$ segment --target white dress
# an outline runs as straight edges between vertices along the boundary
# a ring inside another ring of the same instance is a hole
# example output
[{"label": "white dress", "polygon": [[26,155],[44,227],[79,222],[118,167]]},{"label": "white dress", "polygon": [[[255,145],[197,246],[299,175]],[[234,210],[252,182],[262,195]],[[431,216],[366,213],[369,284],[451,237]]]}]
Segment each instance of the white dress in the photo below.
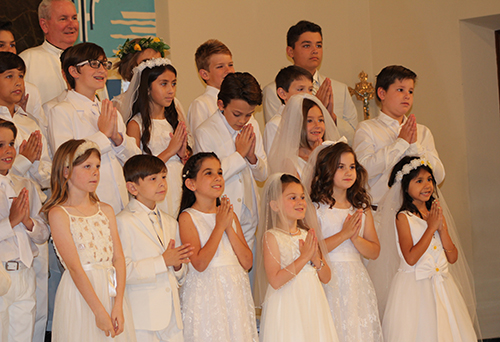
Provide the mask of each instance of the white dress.
[{"label": "white dress", "polygon": [[[247,272],[242,268],[233,250],[227,235],[223,234],[221,241],[215,254],[207,268],[203,272],[199,272],[189,263],[189,271],[180,293],[185,341],[196,342],[196,341],[205,342],[219,341],[232,342],[258,341],[254,304]],[[215,226],[215,214],[204,213],[188,207],[185,212],[189,213],[197,229],[202,247],[206,244]]]},{"label": "white dress", "polygon": [[[376,294],[370,277],[361,259],[361,255],[349,238],[328,254],[332,276],[329,283],[323,285],[330,309],[337,331],[340,340],[349,342],[364,341],[383,341],[382,330],[378,311]],[[349,214],[354,214],[354,208],[347,209],[329,208],[329,204],[320,204],[317,213],[323,237],[326,238],[338,233],[342,230],[343,223]],[[363,215],[362,228],[359,235],[363,235],[366,216]]]},{"label": "white dress", "polygon": [[[408,265],[403,257],[398,241],[397,246],[401,260],[399,269],[392,282],[387,304],[383,320],[383,329],[385,340],[389,342],[423,341],[428,342],[442,342],[446,341],[461,342],[478,341],[465,303],[448,269],[449,265],[438,232],[436,231],[426,251],[414,266]],[[416,244],[421,238],[427,228],[427,222],[419,217],[408,212],[404,212],[409,222],[413,243]]]},{"label": "white dress", "polygon": [[[75,216],[68,213],[64,207],[60,207],[68,214],[70,221],[70,230],[83,268],[96,294],[106,310],[110,315],[114,302],[116,278],[114,268],[112,264],[113,248],[109,227],[109,220],[99,207],[99,211],[94,215],[86,217]],[[104,332],[97,327],[95,316],[73,281],[69,271],[64,271],[56,295],[52,328],[52,341],[59,342],[98,342],[102,341],[129,342],[136,341],[134,324],[131,312],[125,297],[123,303],[123,312],[125,320],[125,331],[114,338],[106,337]],[[54,244],[58,256],[65,269],[67,268],[57,249]]]},{"label": "white dress", "polygon": [[[168,187],[167,194],[164,201],[157,203],[159,209],[176,218],[178,214],[182,192],[182,173],[183,165],[178,155],[174,155],[165,163],[168,171],[167,174],[167,181]],[[149,147],[153,155],[157,156],[167,148],[171,140],[170,133],[174,134],[174,129],[166,119],[151,119],[151,135],[149,143]],[[138,123],[142,135],[143,128],[141,114],[137,114],[131,119]],[[141,150],[143,150],[142,143],[141,145]]]},{"label": "white dress", "polygon": [[[270,284],[268,287],[261,317],[260,336],[260,342],[331,342],[339,341],[322,286],[315,268],[308,263],[302,269],[295,277],[278,289],[274,289]],[[270,229],[265,233],[274,235],[279,246],[281,267],[285,268],[300,256],[299,245],[299,239],[305,240],[308,232],[300,228],[300,234],[293,236],[278,229]]]}]

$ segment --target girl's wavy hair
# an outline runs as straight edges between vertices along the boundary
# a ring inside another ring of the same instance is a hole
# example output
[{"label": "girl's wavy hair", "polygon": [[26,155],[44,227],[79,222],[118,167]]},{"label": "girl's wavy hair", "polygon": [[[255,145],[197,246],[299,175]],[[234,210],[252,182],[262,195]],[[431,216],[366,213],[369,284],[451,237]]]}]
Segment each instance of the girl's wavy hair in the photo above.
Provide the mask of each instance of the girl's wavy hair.
[{"label": "girl's wavy hair", "polygon": [[[196,202],[196,198],[195,193],[188,188],[185,183],[187,179],[196,179],[199,172],[201,168],[202,162],[206,159],[213,158],[220,161],[217,155],[213,152],[201,152],[196,154],[195,154],[189,158],[183,168],[182,173],[183,184],[182,187],[182,193],[180,206],[179,215],[186,209],[191,207]],[[217,206],[220,205],[220,199],[217,199]]]},{"label": "girl's wavy hair", "polygon": [[[428,165],[424,164],[412,170],[408,174],[404,175],[401,181],[401,189],[403,198],[402,205],[398,212],[408,211],[418,216],[423,219],[422,215],[418,209],[413,203],[413,198],[409,195],[408,190],[410,182],[416,177],[417,177],[421,170],[423,169],[429,172],[432,178],[432,182],[435,190],[437,186],[433,173],[432,169]],[[394,166],[392,171],[388,182],[388,186],[391,187],[396,181],[396,176],[399,171],[402,170],[403,166],[410,163],[412,160],[421,158],[418,156],[405,156]],[[429,200],[425,204],[427,209],[431,208],[432,204],[436,197],[432,194]]]},{"label": "girl's wavy hair", "polygon": [[[78,140],[71,139],[67,141],[58,148],[53,159],[51,173],[51,197],[46,202],[41,209],[41,213],[47,215],[51,208],[62,204],[67,201],[69,196],[68,181],[72,176],[73,168],[83,163],[94,153],[101,159],[101,155],[99,150],[92,148],[87,150],[73,161],[69,166],[65,166],[67,160],[73,160],[77,148],[86,141],[82,139]],[[89,195],[92,202],[97,203],[99,200],[95,192],[91,192]],[[66,168],[68,168],[68,175],[66,178],[64,174]]]},{"label": "girl's wavy hair", "polygon": [[327,147],[318,153],[314,174],[311,185],[311,198],[313,202],[327,204],[332,208],[336,202],[335,198],[333,197],[334,177],[339,165],[342,154],[346,153],[350,153],[354,156],[356,175],[356,180],[352,186],[347,191],[347,199],[352,206],[357,209],[368,209],[371,204],[371,199],[366,189],[368,177],[367,171],[358,161],[353,149],[347,144],[343,142],[340,142]]},{"label": "girl's wavy hair", "polygon": [[[167,70],[172,72],[177,78],[177,71],[172,65],[168,64],[166,65],[162,65],[151,68],[146,68],[142,71],[140,83],[138,90],[137,100],[133,104],[132,109],[132,113],[134,113],[128,122],[130,122],[135,115],[139,115],[141,116],[143,128],[141,137],[141,141],[143,149],[146,154],[153,155],[148,145],[151,138],[152,121],[150,116],[151,114],[151,109],[150,105],[152,101],[150,96],[151,84],[161,75]],[[170,106],[165,107],[164,114],[165,118],[175,131],[179,123],[179,115],[175,106],[175,101],[173,100]]]}]

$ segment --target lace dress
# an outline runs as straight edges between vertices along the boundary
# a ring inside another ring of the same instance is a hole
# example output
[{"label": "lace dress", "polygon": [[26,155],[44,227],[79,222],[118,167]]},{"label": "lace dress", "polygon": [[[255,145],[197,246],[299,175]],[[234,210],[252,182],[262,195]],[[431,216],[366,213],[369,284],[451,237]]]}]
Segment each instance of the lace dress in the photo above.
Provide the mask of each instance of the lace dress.
[{"label": "lace dress", "polygon": [[[219,247],[209,265],[203,272],[198,272],[190,263],[188,273],[184,284],[181,288],[180,296],[184,328],[184,340],[191,342],[210,342],[215,341],[236,342],[258,341],[254,303],[251,292],[248,274],[241,266],[233,250],[227,235],[223,234]],[[197,229],[202,247],[206,244],[215,226],[215,214],[209,214],[198,211],[189,207],[185,212],[189,213]]]},{"label": "lace dress", "polygon": [[[435,233],[426,251],[414,266],[407,265],[397,242],[398,253],[401,259],[399,269],[392,282],[383,321],[383,329],[385,340],[389,342],[407,342],[414,341],[437,342],[447,341],[462,342],[478,341],[473,326],[466,305],[454,280],[448,269],[449,265],[438,232]],[[427,222],[408,212],[403,212],[408,219],[412,238],[414,245],[420,240],[427,228]]]},{"label": "lace dress", "polygon": [[[328,254],[332,276],[330,282],[324,285],[325,292],[340,341],[355,342],[383,341],[382,330],[378,311],[376,294],[367,270],[361,260],[361,255],[349,238]],[[331,208],[326,204],[320,204],[317,213],[323,237],[327,238],[340,232],[347,215],[354,213],[354,209],[345,209]],[[363,235],[365,216],[363,216],[363,227],[359,234]]]},{"label": "lace dress", "polygon": [[[270,284],[267,290],[262,312],[260,330],[260,342],[334,342],[339,341],[336,331],[316,269],[307,263],[296,276],[280,288],[275,290]],[[299,245],[299,239],[306,240],[307,231],[300,229],[300,235],[292,236],[278,229],[271,229],[265,234],[271,234],[275,237],[279,247],[281,267],[284,268],[289,265],[300,256]]]},{"label": "lace dress", "polygon": [[[70,215],[64,207],[60,207],[69,215],[71,233],[83,268],[97,296],[107,312],[111,313],[114,302],[116,280],[114,268],[112,264],[113,252],[113,246],[109,228],[109,221],[107,217],[101,210],[99,205],[99,211],[91,216],[85,217]],[[106,337],[104,332],[97,327],[95,317],[92,311],[74,283],[69,271],[64,271],[56,295],[52,328],[52,341],[59,342],[98,342],[102,341],[131,342],[136,341],[132,315],[126,299],[123,303],[123,312],[125,320],[125,331],[114,338]],[[57,249],[57,245],[54,245],[58,256],[66,270],[67,268]]]}]

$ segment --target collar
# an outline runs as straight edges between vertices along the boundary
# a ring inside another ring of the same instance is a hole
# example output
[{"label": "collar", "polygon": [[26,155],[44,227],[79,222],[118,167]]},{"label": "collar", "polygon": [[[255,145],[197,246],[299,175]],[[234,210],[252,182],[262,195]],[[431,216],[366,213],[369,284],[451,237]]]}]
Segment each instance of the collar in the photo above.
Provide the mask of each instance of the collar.
[{"label": "collar", "polygon": [[205,92],[210,95],[214,96],[216,99],[220,90],[212,86],[208,85],[207,84],[206,90]]},{"label": "collar", "polygon": [[84,106],[89,108],[91,109],[96,107],[100,114],[100,103],[97,97],[95,96],[93,101],[81,94],[72,89],[68,91],[67,95],[67,99],[77,102],[80,106]]},{"label": "collar", "polygon": [[156,207],[152,210],[136,199],[135,198],[133,199],[136,205],[135,206],[136,210],[138,211],[142,211],[149,215],[152,211],[153,212],[157,215],[159,215],[158,208],[158,206],[154,206]]},{"label": "collar", "polygon": [[13,188],[14,184],[13,181],[11,177],[11,173],[10,172],[6,174],[8,175],[4,175],[0,174],[0,183],[7,183],[11,185]]},{"label": "collar", "polygon": [[403,120],[401,124],[399,124],[398,120],[395,119],[389,116],[380,110],[379,109],[379,114],[377,118],[379,120],[388,126],[402,126],[406,122],[407,118],[405,115],[403,118]]},{"label": "collar", "polygon": [[286,105],[282,103],[281,104],[279,108],[278,107],[277,115],[282,115],[284,109]]},{"label": "collar", "polygon": [[230,134],[233,138],[240,132],[235,130],[229,125],[229,124],[226,119],[226,118],[218,108],[218,113],[220,116],[224,124],[228,130]]},{"label": "collar", "polygon": [[[13,122],[13,117],[10,113],[9,109],[5,106],[0,106],[0,118],[4,119],[4,120]],[[16,114],[24,116],[28,116],[28,115],[20,106],[16,105],[15,106],[15,110],[14,115],[16,115]]]},{"label": "collar", "polygon": [[50,43],[46,40],[44,40],[44,42],[42,45],[43,48],[51,54],[56,56],[59,58],[61,55],[63,51],[63,50]]}]

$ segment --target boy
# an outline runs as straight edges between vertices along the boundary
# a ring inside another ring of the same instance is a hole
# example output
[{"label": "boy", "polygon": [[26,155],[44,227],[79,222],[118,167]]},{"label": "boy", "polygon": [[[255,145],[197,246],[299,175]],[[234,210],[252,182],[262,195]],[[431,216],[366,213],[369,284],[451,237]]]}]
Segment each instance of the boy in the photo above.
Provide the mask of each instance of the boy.
[{"label": "boy", "polygon": [[122,165],[128,158],[141,152],[134,139],[125,134],[126,129],[123,121],[109,100],[105,100],[101,103],[95,95],[96,91],[103,88],[107,79],[107,72],[111,66],[111,62],[107,61],[104,50],[95,44],[91,43],[82,43],[71,47],[64,51],[61,57],[62,68],[66,79],[71,88],[68,92],[64,100],[48,111],[49,127],[49,140],[54,153],[60,145],[70,139],[88,139],[98,144],[101,151],[100,181],[97,190],[97,194],[100,200],[111,205],[117,215],[128,203],[128,195],[123,176]]},{"label": "boy", "polygon": [[252,249],[258,220],[258,194],[255,180],[263,182],[268,178],[267,160],[258,124],[252,115],[256,106],[262,104],[262,95],[260,86],[254,77],[248,73],[237,72],[226,76],[222,83],[218,98],[218,110],[203,123],[195,132],[195,152],[215,152],[221,161],[225,185],[225,193],[229,198],[239,220],[249,248]]},{"label": "boy", "polygon": [[268,156],[270,153],[271,147],[281,121],[281,115],[288,100],[295,94],[304,93],[312,94],[313,84],[313,78],[310,72],[298,66],[289,66],[280,70],[275,79],[276,87],[276,92],[281,101],[281,104],[276,114],[266,124],[264,132],[263,143]]},{"label": "boy", "polygon": [[199,75],[207,85],[205,92],[191,103],[188,112],[187,119],[190,130],[194,133],[198,126],[214,113],[217,109],[217,96],[222,82],[226,75],[235,71],[233,66],[232,55],[229,49],[221,42],[212,38],[199,46],[195,54],[195,60]]},{"label": "boy", "polygon": [[132,311],[136,331],[137,341],[183,341],[183,328],[180,307],[178,288],[184,280],[187,270],[182,264],[188,263],[192,248],[189,244],[174,248],[180,241],[177,221],[158,209],[156,203],[164,200],[167,192],[166,174],[167,170],[165,165],[159,158],[149,155],[138,155],[129,159],[125,164],[123,170],[126,181],[127,190],[134,197],[123,211],[117,217],[117,224],[127,266],[127,275],[126,288]]},{"label": "boy", "polygon": [[378,74],[376,84],[376,96],[381,104],[381,109],[378,117],[364,121],[359,124],[355,134],[353,147],[359,161],[368,171],[370,193],[374,207],[378,206],[380,201],[388,190],[388,180],[393,167],[402,157],[409,155],[425,156],[431,163],[437,185],[443,181],[445,174],[444,168],[436,151],[432,134],[427,127],[416,123],[414,114],[405,117],[411,111],[415,82],[417,75],[412,71],[402,66],[393,65],[386,67]]},{"label": "boy", "polygon": [[32,341],[33,335],[36,306],[36,277],[33,265],[33,260],[38,254],[38,249],[35,243],[44,244],[49,236],[49,231],[47,226],[38,214],[42,205],[36,186],[32,181],[26,178],[14,175],[10,170],[16,157],[15,142],[17,130],[12,122],[0,119],[0,259],[11,280],[10,288],[7,293],[0,297],[0,337],[2,341]]},{"label": "boy", "polygon": [[[324,76],[319,74],[318,69],[322,61],[323,49],[322,31],[320,26],[311,22],[302,20],[290,28],[287,33],[287,46],[286,51],[288,56],[294,61],[294,65],[299,66],[309,71],[313,76],[313,94],[318,97],[329,111],[338,128],[340,135],[346,137],[351,144],[354,132],[358,122],[356,109],[346,85],[337,81],[329,79]],[[263,89],[264,101],[263,109],[265,116],[266,122],[270,120],[279,107],[279,101],[275,92],[275,86],[272,82]]]}]

